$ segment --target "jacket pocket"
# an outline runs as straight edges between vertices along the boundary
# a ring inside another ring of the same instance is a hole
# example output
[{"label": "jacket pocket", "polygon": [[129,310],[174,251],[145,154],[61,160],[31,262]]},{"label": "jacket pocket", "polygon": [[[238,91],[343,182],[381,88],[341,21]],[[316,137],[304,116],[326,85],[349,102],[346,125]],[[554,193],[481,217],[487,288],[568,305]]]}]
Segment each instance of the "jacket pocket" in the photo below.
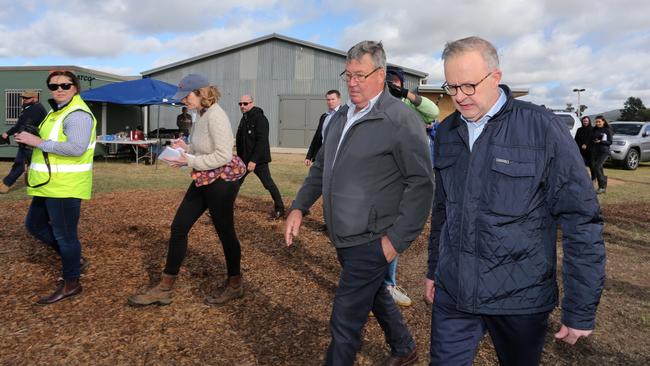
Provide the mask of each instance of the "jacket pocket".
[{"label": "jacket pocket", "polygon": [[491,178],[489,181],[489,207],[492,212],[503,215],[512,216],[519,216],[526,213],[531,197],[536,170],[536,164],[532,161],[522,161],[521,154],[513,154],[516,158],[508,154],[496,153],[492,160],[491,171]]},{"label": "jacket pocket", "polygon": [[447,201],[452,202],[457,202],[457,195],[461,193],[455,193],[459,188],[455,186],[456,176],[459,173],[454,171],[454,166],[461,154],[464,147],[462,144],[456,143],[450,143],[446,144],[441,144],[439,154],[435,156],[434,166],[438,171],[443,183],[443,187]]}]

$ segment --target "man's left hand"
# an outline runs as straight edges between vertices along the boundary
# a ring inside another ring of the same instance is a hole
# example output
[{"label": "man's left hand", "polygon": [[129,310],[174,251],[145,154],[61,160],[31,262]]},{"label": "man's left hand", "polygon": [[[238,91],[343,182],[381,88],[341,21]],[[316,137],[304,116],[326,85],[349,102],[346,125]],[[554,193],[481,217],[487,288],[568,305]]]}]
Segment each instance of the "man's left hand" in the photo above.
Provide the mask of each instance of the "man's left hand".
[{"label": "man's left hand", "polygon": [[593,330],[580,330],[568,327],[563,324],[560,329],[555,335],[555,339],[561,340],[571,345],[575,344],[579,338],[583,337],[587,337],[591,334]]},{"label": "man's left hand", "polygon": [[392,262],[392,261],[397,255],[398,254],[391,242],[389,238],[385,235],[386,236],[382,236],[381,241],[382,249],[387,262]]},{"label": "man's left hand", "polygon": [[256,164],[257,163],[250,161],[247,165],[247,169],[249,172],[253,172],[255,170]]},{"label": "man's left hand", "polygon": [[24,131],[14,135],[14,138],[17,143],[21,143],[29,146],[36,147],[42,143],[44,141],[39,137]]}]

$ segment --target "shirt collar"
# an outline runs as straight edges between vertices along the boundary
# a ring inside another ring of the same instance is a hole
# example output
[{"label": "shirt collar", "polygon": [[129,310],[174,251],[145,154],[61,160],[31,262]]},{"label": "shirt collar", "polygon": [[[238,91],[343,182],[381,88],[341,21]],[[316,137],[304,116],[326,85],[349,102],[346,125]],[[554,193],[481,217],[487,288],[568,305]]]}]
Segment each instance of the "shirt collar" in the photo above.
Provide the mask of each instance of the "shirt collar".
[{"label": "shirt collar", "polygon": [[382,95],[383,91],[371,99],[370,100],[367,106],[365,107],[361,110],[357,112],[355,112],[356,106],[349,98],[347,102],[346,101],[346,105],[349,107],[349,111],[352,111],[352,115],[365,112],[370,110],[374,106],[381,95]]},{"label": "shirt collar", "polygon": [[339,105],[334,108],[329,110],[328,110],[327,114],[330,115],[328,114],[333,114],[338,111],[341,106],[342,105]]}]

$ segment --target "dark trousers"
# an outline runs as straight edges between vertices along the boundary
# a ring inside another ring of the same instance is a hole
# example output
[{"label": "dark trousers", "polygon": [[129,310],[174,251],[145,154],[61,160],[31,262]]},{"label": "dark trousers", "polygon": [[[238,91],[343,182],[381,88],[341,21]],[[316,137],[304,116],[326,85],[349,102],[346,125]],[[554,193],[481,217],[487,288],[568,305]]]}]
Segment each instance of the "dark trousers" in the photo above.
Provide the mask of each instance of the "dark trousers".
[{"label": "dark trousers", "polygon": [[414,349],[415,343],[405,324],[398,307],[385,287],[383,280],[387,272],[388,266],[379,239],[369,243],[348,248],[337,249],[338,259],[342,267],[338,287],[336,291],[330,322],[331,339],[326,358],[325,365],[353,365],[356,354],[360,348],[363,327],[367,321],[369,312],[372,310],[384,333],[387,342],[390,346],[392,354],[398,356],[406,356]]},{"label": "dark trousers", "polygon": [[80,268],[81,246],[78,237],[77,227],[80,215],[81,200],[76,198],[57,198],[37,197],[33,198],[26,217],[25,224],[28,231],[35,237],[55,249],[60,256],[62,261],[63,273],[64,280],[74,280],[80,278]]},{"label": "dark trousers", "polygon": [[25,168],[24,165],[25,161],[29,161],[31,157],[32,150],[23,147],[19,145],[17,153],[15,157],[14,162],[8,175],[3,179],[3,183],[7,186],[12,186],[16,181],[24,172]]},{"label": "dark trousers", "polygon": [[[254,172],[260,180],[266,190],[270,193],[272,198],[274,202],[274,211],[284,211],[284,206],[281,195],[278,189],[271,176],[269,165],[268,163],[256,164]],[[247,173],[239,180],[239,184],[242,185],[249,172],[245,172]]]},{"label": "dark trousers", "polygon": [[607,178],[604,174],[603,166],[605,162],[609,156],[609,151],[605,152],[600,152],[594,151],[592,154],[590,167],[592,179],[596,179],[598,183],[598,187],[605,189],[607,186]]},{"label": "dark trousers", "polygon": [[549,312],[527,315],[477,315],[463,312],[456,309],[456,303],[442,287],[436,286],[432,315],[431,332],[431,358],[430,365],[464,365],[471,366],[477,350],[478,345],[487,330],[489,333],[497,353],[500,365],[504,366],[517,365],[524,366],[539,365],[544,342],[544,338],[548,323]]},{"label": "dark trousers", "polygon": [[234,203],[240,186],[237,181],[225,181],[217,178],[213,183],[198,187],[192,181],[177,211],[171,226],[171,234],[164,273],[171,275],[177,275],[187,252],[188,234],[193,225],[208,208],[215,229],[222,244],[226,262],[228,277],[240,275],[240,266],[241,252],[240,243],[237,238],[234,225]]}]

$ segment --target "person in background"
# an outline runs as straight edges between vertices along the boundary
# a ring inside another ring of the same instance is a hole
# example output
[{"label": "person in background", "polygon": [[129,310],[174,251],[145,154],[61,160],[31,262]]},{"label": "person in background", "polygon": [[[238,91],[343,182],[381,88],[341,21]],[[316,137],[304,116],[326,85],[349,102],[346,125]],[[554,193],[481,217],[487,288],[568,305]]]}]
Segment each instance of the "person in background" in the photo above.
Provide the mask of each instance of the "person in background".
[{"label": "person in background", "polygon": [[239,181],[242,185],[246,176],[253,171],[260,180],[265,188],[270,194],[274,202],[274,208],[270,216],[271,219],[281,219],[284,215],[285,209],[280,192],[273,180],[271,176],[269,165],[271,161],[271,156],[269,140],[269,123],[262,109],[254,105],[253,97],[249,95],[242,95],[238,104],[242,115],[236,136],[236,144],[237,154],[247,164],[247,174]]},{"label": "person in background", "polygon": [[[21,95],[23,109],[15,125],[5,132],[2,133],[2,138],[6,140],[11,136],[18,132],[25,130],[26,126],[37,127],[43,120],[47,113],[45,109],[38,99],[38,92],[33,90],[24,90]],[[32,150],[24,145],[19,145],[17,153],[15,157],[14,162],[8,174],[0,183],[0,194],[7,193],[11,187],[22,174],[25,170],[25,162],[28,162],[31,155]]]},{"label": "person in background", "polygon": [[[591,119],[587,116],[583,116],[581,119],[582,126],[576,131],[575,140],[580,150],[581,155],[583,158],[585,166],[590,166],[591,155],[592,135],[592,130]],[[596,179],[593,175],[591,179]]]},{"label": "person in background", "polygon": [[[428,132],[439,113],[439,108],[434,102],[427,98],[418,95],[409,90],[404,86],[405,78],[403,70],[399,67],[393,66],[387,66],[387,85],[389,90],[392,95],[399,99],[409,107],[418,113],[423,123],[428,127]],[[412,301],[405,290],[401,287],[397,285],[397,278],[398,256],[390,263],[388,271],[384,281],[390,294],[398,305],[406,307],[411,305]]]},{"label": "person in background", "polygon": [[604,175],[603,165],[609,156],[610,152],[610,146],[612,143],[612,132],[607,122],[603,116],[601,114],[595,118],[595,125],[592,131],[591,142],[590,144],[591,156],[590,166],[592,179],[596,179],[598,186],[597,193],[600,194],[606,193],[607,183],[607,176]]},{"label": "person in background", "polygon": [[176,123],[180,133],[181,133],[186,143],[191,130],[193,122],[192,121],[192,116],[186,111],[188,111],[187,107],[182,107],[182,113],[178,115]]},{"label": "person in background", "polygon": [[241,271],[241,247],[235,231],[234,218],[234,203],[239,190],[238,181],[223,179],[216,170],[229,164],[233,159],[232,151],[234,140],[229,118],[217,103],[222,93],[214,86],[210,85],[207,79],[201,75],[189,74],[180,81],[179,90],[172,99],[180,100],[189,108],[197,111],[199,116],[194,126],[192,141],[188,146],[182,139],[173,140],[172,148],[181,148],[185,151],[178,158],[168,159],[172,166],[177,167],[188,166],[193,169],[192,174],[194,181],[190,184],[171,224],[171,232],[165,265],[160,283],[142,293],[129,296],[128,301],[130,305],[167,305],[173,301],[173,287],[187,252],[189,232],[196,221],[207,209],[222,245],[227,267],[227,277],[225,283],[214,296],[206,296],[205,303],[209,305],[220,305],[244,295]]},{"label": "person in background", "polygon": [[321,147],[329,122],[334,114],[337,112],[341,104],[341,98],[339,90],[331,90],[326,93],[327,112],[322,114],[319,120],[318,126],[310,144],[305,160],[305,166],[310,167],[315,159],[317,154]]},{"label": "person in background", "polygon": [[91,199],[93,174],[92,170],[96,135],[96,120],[89,108],[79,95],[80,88],[78,79],[71,71],[51,71],[46,80],[47,87],[52,93],[52,97],[49,101],[52,109],[40,124],[38,136],[23,131],[15,135],[15,141],[33,147],[27,182],[27,194],[33,197],[25,221],[26,228],[33,236],[55,249],[60,256],[62,263],[62,280],[57,281],[56,289],[49,295],[41,297],[36,302],[40,305],[51,304],[82,293],[82,287],[80,282],[81,270],[89,264],[81,255],[81,246],[78,236],[78,225],[81,208],[81,201]]},{"label": "person in background", "polygon": [[327,129],[325,141],[293,203],[285,224],[285,239],[287,246],[292,245],[301,225],[303,216],[321,195],[329,236],[336,249],[341,271],[330,320],[331,340],[325,360],[326,365],[352,365],[361,346],[363,327],[367,321],[369,312],[373,312],[383,331],[392,352],[382,365],[412,365],[418,360],[415,343],[396,304],[387,290],[383,280],[386,275],[389,263],[400,253],[406,250],[419,235],[428,217],[433,192],[431,163],[423,125],[415,112],[389,94],[386,84],[386,57],[382,44],[374,41],[363,41],[352,47],[347,54],[345,70],[340,75],[346,83],[350,99],[332,118]]},{"label": "person in background", "polygon": [[603,238],[603,222],[598,201],[579,154],[563,121],[547,109],[514,98],[508,86],[500,84],[502,74],[496,49],[490,42],[478,37],[470,37],[447,43],[443,52],[445,82],[443,87],[457,109],[437,127],[435,146],[435,199],[432,229],[435,235],[429,246],[428,271],[425,282],[425,298],[433,304],[431,326],[431,365],[472,365],[479,343],[488,331],[501,365],[536,365],[540,362],[550,313],[558,305],[557,270],[557,232],[561,227],[563,255],[562,259],[563,293],[559,330],[554,338],[570,344],[590,335],[595,326],[596,311],[604,285],[606,256]]}]

